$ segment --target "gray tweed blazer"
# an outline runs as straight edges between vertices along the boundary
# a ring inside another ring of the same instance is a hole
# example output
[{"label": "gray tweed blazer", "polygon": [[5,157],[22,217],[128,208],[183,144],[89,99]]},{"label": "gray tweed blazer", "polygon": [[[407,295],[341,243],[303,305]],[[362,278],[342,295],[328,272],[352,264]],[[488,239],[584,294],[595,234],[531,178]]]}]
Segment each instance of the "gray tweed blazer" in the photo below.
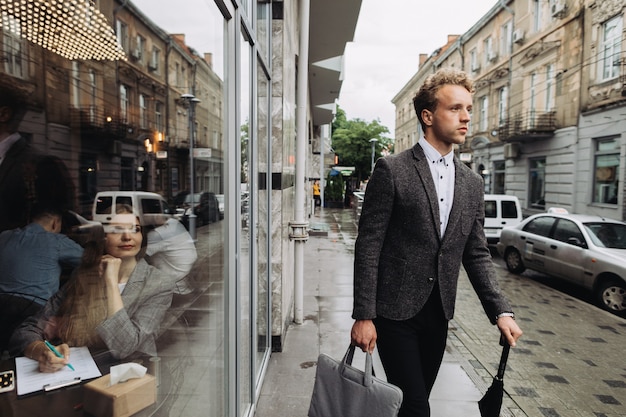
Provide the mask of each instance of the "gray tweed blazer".
[{"label": "gray tweed blazer", "polygon": [[446,319],[453,318],[460,267],[462,263],[489,319],[493,324],[498,313],[513,310],[499,288],[494,267],[484,234],[484,187],[482,178],[455,158],[455,187],[453,204],[444,238],[439,237],[439,210],[436,191],[428,163],[421,146],[417,143],[413,148],[378,160],[366,190],[355,247],[354,270],[354,319],[372,319],[379,316],[395,320],[405,320],[417,314],[425,304],[437,282]]}]

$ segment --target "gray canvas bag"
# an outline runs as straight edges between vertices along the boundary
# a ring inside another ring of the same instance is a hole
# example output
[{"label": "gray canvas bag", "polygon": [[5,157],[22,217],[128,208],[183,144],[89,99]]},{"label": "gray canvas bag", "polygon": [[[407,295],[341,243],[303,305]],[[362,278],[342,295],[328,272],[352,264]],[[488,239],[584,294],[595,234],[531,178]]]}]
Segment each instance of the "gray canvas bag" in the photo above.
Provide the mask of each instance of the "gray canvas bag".
[{"label": "gray canvas bag", "polygon": [[366,357],[365,372],[351,366],[355,348],[352,344],[340,362],[324,354],[319,354],[313,393],[308,414],[309,417],[397,417],[402,401],[402,391],[394,385],[375,377],[373,367],[371,354],[367,353]]}]

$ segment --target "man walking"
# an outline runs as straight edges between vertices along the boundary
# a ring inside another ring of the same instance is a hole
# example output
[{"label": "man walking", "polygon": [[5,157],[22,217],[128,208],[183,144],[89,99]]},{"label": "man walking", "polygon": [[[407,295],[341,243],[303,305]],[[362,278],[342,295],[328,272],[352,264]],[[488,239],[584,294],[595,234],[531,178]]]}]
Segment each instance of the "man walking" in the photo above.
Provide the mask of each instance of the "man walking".
[{"label": "man walking", "polygon": [[522,333],[515,321],[511,306],[501,292],[496,280],[496,274],[483,230],[484,212],[484,185],[481,177],[459,161],[454,155],[454,146],[464,144],[471,116],[473,83],[465,73],[452,69],[442,69],[429,77],[414,97],[414,106],[425,136],[411,149],[378,160],[367,187],[359,224],[359,231],[355,247],[353,327],[351,333],[352,343],[365,351],[372,352],[376,344],[389,382],[403,389],[404,398],[399,417],[430,417],[428,400],[444,354],[449,320],[453,317],[460,265],[464,267],[490,321],[498,327],[505,342],[513,346]]}]

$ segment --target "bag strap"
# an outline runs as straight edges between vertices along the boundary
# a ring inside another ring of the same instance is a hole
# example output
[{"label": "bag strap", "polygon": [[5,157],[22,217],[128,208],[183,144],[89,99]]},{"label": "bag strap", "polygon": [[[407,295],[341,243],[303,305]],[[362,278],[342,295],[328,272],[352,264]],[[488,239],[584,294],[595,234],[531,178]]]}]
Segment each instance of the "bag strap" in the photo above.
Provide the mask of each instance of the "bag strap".
[{"label": "bag strap", "polygon": [[[373,377],[375,377],[375,372],[374,372],[372,355],[368,351],[366,354],[365,372],[364,373],[363,386],[367,387],[371,386],[373,382]],[[355,345],[350,345],[344,356],[342,361],[340,365],[341,367],[341,371],[343,374],[343,368],[347,365],[352,365],[352,363],[355,351]]]}]

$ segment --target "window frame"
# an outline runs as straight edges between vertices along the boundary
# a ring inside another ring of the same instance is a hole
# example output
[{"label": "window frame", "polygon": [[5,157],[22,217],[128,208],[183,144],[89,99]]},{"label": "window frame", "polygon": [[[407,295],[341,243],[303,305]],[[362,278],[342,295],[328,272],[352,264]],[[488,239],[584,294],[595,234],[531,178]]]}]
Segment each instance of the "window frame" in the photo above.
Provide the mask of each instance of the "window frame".
[{"label": "window frame", "polygon": [[[597,138],[593,140],[593,168],[591,181],[592,185],[592,191],[591,202],[595,204],[603,204],[618,205],[619,185],[618,187],[621,157],[621,149],[619,136],[613,137]],[[605,165],[599,166],[599,159],[614,158],[617,162],[613,165]],[[603,144],[607,144],[612,143],[614,148],[601,149]],[[610,191],[614,195],[609,196]],[[611,169],[601,169],[603,168],[613,168]]]},{"label": "window frame", "polygon": [[[612,80],[618,77],[620,66],[618,64],[620,60],[622,45],[623,15],[619,14],[607,20],[601,25],[599,71],[601,81],[605,81]],[[607,38],[609,32],[613,32],[613,36]],[[608,28],[612,23],[616,25],[612,28]]]}]

